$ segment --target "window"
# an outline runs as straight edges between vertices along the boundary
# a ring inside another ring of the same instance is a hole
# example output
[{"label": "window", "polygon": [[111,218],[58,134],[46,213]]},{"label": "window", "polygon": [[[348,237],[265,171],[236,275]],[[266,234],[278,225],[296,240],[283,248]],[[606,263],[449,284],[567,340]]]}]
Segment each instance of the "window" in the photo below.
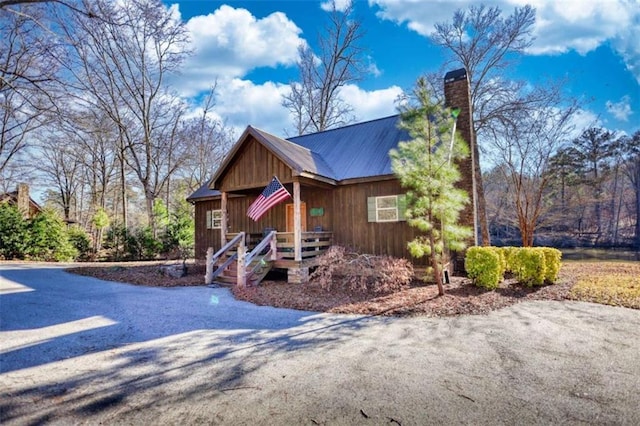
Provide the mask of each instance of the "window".
[{"label": "window", "polygon": [[206,213],[206,229],[222,229],[222,210],[207,210]]},{"label": "window", "polygon": [[401,194],[402,195],[397,195],[373,197],[368,197],[368,222],[396,222],[405,220],[406,200],[405,195]]}]

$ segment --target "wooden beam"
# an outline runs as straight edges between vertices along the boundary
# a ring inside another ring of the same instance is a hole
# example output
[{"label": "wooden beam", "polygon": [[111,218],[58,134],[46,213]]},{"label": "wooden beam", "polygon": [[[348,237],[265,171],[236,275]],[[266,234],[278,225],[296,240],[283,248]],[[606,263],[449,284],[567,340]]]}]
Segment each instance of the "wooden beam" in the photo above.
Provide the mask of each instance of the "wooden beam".
[{"label": "wooden beam", "polygon": [[301,215],[301,211],[300,182],[296,180],[293,183],[294,225],[294,260],[298,261],[302,261],[302,249],[301,242],[302,238]]},{"label": "wooden beam", "polygon": [[221,238],[221,248],[226,244],[226,237],[228,226],[227,202],[228,198],[228,192],[221,192],[221,233],[220,231]]}]

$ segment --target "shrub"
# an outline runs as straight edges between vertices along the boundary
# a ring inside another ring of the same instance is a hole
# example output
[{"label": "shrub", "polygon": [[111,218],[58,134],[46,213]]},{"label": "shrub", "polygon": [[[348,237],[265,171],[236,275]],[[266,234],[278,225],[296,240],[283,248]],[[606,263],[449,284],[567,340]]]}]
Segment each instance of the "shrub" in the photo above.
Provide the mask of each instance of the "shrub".
[{"label": "shrub", "polygon": [[125,226],[115,222],[107,231],[103,247],[108,250],[108,259],[114,261],[119,261],[128,258],[127,248],[128,230]]},{"label": "shrub", "polygon": [[500,281],[502,281],[507,267],[507,263],[505,254],[499,247],[495,247],[491,246],[492,247],[485,247],[490,250],[491,250],[497,254],[499,258],[499,271]]},{"label": "shrub", "polygon": [[549,284],[554,284],[557,280],[559,272],[561,265],[561,260],[562,254],[560,250],[554,248],[546,247],[541,247],[537,249],[542,252],[544,256],[545,260],[545,282]]},{"label": "shrub", "polygon": [[26,253],[28,245],[28,224],[16,206],[10,205],[7,203],[0,203],[0,258],[9,259],[23,259]]},{"label": "shrub", "polygon": [[468,275],[477,286],[489,289],[496,289],[502,277],[501,271],[503,271],[502,261],[497,249],[492,247],[472,247],[467,250],[465,260],[465,269]]},{"label": "shrub", "polygon": [[78,253],[78,259],[85,261],[91,258],[92,251],[91,244],[91,239],[84,229],[79,226],[73,226],[68,229],[68,235],[69,241]]},{"label": "shrub", "polygon": [[520,249],[519,247],[502,247],[498,249],[502,252],[505,260],[505,272],[513,273],[515,269],[514,267],[515,257]]},{"label": "shrub", "polygon": [[395,258],[388,256],[378,256],[349,252],[342,246],[332,246],[326,253],[318,258],[319,265],[310,277],[312,282],[327,291],[342,290],[360,293],[387,294],[407,288],[413,277],[413,266],[408,260]]},{"label": "shrub", "polygon": [[70,243],[65,223],[55,211],[50,209],[45,209],[36,215],[32,221],[29,228],[30,233],[28,254],[33,258],[37,260],[50,261],[69,261],[73,260],[77,257],[78,253],[71,243]]},{"label": "shrub", "polygon": [[514,257],[513,271],[520,283],[528,286],[539,285],[543,285],[545,280],[546,275],[545,254],[538,248],[520,248]]}]

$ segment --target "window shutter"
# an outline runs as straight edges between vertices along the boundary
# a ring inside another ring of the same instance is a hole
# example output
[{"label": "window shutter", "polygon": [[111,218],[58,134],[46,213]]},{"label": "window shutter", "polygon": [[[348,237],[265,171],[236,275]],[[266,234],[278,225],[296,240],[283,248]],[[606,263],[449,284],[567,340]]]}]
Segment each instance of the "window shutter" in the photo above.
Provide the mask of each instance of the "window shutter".
[{"label": "window shutter", "polygon": [[368,222],[376,222],[376,197],[368,197],[367,200],[368,218]]},{"label": "window shutter", "polygon": [[406,221],[406,211],[407,205],[406,194],[402,194],[397,196],[398,210],[398,220],[401,221]]},{"label": "window shutter", "polygon": [[206,213],[206,229],[211,229],[212,227],[212,212],[211,210],[207,210]]}]

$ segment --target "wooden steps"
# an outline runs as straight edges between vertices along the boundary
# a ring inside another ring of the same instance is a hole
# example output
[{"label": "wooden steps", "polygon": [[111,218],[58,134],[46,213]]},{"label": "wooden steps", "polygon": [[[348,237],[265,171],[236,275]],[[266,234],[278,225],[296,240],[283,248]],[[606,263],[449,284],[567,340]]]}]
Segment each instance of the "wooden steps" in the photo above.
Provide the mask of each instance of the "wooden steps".
[{"label": "wooden steps", "polygon": [[[257,260],[247,267],[248,271],[254,271],[251,276],[247,276],[247,285],[252,286],[258,285],[273,268],[273,261],[261,261]],[[222,273],[215,277],[214,281],[220,285],[228,287],[234,286],[237,282],[237,262],[234,261],[225,268]],[[260,266],[256,267],[260,262]]]}]

